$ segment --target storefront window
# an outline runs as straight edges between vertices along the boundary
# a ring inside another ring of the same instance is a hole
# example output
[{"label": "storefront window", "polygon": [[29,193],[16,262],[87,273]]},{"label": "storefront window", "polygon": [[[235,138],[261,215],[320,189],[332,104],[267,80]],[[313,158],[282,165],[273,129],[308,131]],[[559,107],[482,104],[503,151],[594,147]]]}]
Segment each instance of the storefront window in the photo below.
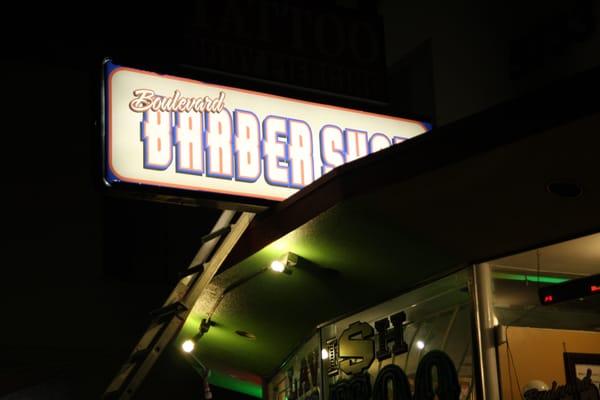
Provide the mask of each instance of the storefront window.
[{"label": "storefront window", "polygon": [[319,400],[321,391],[322,363],[320,355],[319,342],[319,335],[315,334],[300,347],[289,359],[285,361],[281,369],[270,381],[268,388],[267,398],[271,400]]},{"label": "storefront window", "polygon": [[600,296],[581,292],[581,297],[553,303],[552,295],[547,295],[547,301],[552,304],[544,305],[539,292],[540,288],[550,287],[597,274],[600,270],[600,234],[516,255],[491,262],[493,274],[493,307],[498,326],[498,356],[503,400],[545,398],[582,398],[598,399],[598,385],[600,381]]},{"label": "storefront window", "polygon": [[324,399],[369,399],[408,398],[418,392],[424,392],[431,389],[455,393],[462,399],[474,398],[473,352],[471,328],[471,302],[467,287],[468,273],[462,271],[363,311],[324,326],[320,330],[322,349],[325,349],[323,365]]}]

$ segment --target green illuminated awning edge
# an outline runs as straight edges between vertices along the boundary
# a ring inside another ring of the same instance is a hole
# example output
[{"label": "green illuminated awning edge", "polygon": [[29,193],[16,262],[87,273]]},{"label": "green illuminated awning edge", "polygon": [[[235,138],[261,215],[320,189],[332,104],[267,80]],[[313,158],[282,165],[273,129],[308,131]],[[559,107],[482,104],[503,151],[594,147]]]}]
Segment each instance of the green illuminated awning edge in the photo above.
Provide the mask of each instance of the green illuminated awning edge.
[{"label": "green illuminated awning edge", "polygon": [[[211,369],[208,377],[209,384],[233,391],[241,393],[258,398],[262,398],[262,386],[257,383],[249,382],[248,380],[236,378],[230,374]],[[177,349],[180,349],[181,345],[185,339],[190,339],[197,330],[196,326],[199,325],[198,321],[188,317],[183,327],[175,341]],[[202,375],[203,370],[195,360],[195,357],[185,357],[186,359],[199,374]]]},{"label": "green illuminated awning edge", "polygon": [[236,379],[236,378],[228,374],[213,370],[212,369],[209,378],[209,383],[216,386],[241,393],[258,398],[262,398],[262,386],[245,380]]}]

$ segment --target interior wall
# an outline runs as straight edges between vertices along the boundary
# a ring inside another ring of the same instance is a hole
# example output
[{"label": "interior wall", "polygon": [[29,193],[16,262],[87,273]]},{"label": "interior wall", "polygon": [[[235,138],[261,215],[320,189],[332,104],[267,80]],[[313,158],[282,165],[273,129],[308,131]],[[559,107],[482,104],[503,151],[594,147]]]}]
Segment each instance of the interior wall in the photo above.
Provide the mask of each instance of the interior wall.
[{"label": "interior wall", "polygon": [[[593,353],[600,354],[600,332],[531,328],[510,326],[507,330],[507,343],[498,346],[498,353],[501,375],[503,400],[517,400],[522,398],[518,391],[531,380],[542,380],[550,386],[555,380],[560,386],[566,383],[563,355],[564,352],[583,353]],[[508,360],[508,347],[512,356],[512,364]]]}]

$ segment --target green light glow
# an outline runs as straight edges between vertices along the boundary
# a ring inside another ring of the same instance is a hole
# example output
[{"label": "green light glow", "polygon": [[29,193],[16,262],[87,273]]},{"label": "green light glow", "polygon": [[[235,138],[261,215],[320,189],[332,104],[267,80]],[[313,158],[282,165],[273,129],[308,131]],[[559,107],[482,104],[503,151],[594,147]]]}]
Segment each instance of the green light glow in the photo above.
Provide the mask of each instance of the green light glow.
[{"label": "green light glow", "polygon": [[233,391],[239,392],[253,397],[262,398],[262,386],[258,384],[239,379],[236,378],[228,374],[219,372],[212,369],[209,378],[209,383],[213,385]]},{"label": "green light glow", "polygon": [[[538,277],[535,275],[531,275],[519,274],[500,272],[494,272],[493,277],[497,279],[511,280],[520,281],[525,281],[537,283],[538,281]],[[556,277],[546,276],[539,276],[539,284],[540,283],[547,283],[556,284],[565,282],[570,279]]]}]

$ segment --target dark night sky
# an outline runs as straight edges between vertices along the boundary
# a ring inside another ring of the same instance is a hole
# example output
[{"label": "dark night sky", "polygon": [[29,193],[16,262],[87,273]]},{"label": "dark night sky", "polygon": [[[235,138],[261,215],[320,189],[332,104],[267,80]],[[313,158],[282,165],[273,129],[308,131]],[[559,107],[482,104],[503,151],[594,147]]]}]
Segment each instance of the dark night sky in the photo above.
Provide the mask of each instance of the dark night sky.
[{"label": "dark night sky", "polygon": [[[0,342],[0,395],[42,384],[42,390],[59,392],[59,398],[97,398],[132,349],[149,320],[148,313],[162,304],[174,284],[177,273],[187,267],[199,245],[201,236],[208,231],[220,213],[217,209],[206,207],[188,207],[121,198],[112,195],[102,184],[99,133],[97,127],[99,68],[102,58],[108,55],[154,53],[157,57],[185,58],[179,50],[184,42],[174,39],[178,31],[191,24],[197,12],[191,7],[176,10],[171,6],[152,7],[138,3],[125,6],[120,3],[79,3],[75,6],[48,2],[44,5],[14,4],[2,13],[17,24],[3,24],[2,127],[4,141],[2,145],[3,184],[3,242],[0,296],[4,320]],[[163,393],[178,398],[198,398],[196,376],[188,365],[166,358],[154,373],[156,385],[146,391],[160,397]],[[432,113],[432,99],[418,98],[424,113]],[[231,393],[222,393],[220,398],[235,399]],[[369,2],[357,2],[370,12]]]},{"label": "dark night sky", "polygon": [[[2,276],[0,280],[0,295],[5,322],[0,337],[0,396],[18,390],[31,390],[26,398],[43,398],[53,392],[58,398],[98,398],[133,348],[149,321],[148,312],[160,307],[173,287],[177,273],[188,266],[200,243],[200,237],[209,230],[220,211],[210,208],[192,208],[113,197],[101,182],[100,132],[96,129],[100,62],[105,55],[136,44],[114,39],[121,35],[128,37],[134,15],[143,16],[136,7],[116,13],[108,10],[101,11],[106,20],[91,17],[100,6],[80,5],[76,8],[48,3],[32,15],[24,6],[11,11],[23,24],[2,29],[7,44],[2,77],[5,141],[3,163],[6,169],[2,199],[4,211],[2,226],[4,232]],[[156,384],[149,392],[158,399],[172,394],[179,398],[199,398],[201,390],[197,376],[188,364],[175,360],[155,378]]]}]

